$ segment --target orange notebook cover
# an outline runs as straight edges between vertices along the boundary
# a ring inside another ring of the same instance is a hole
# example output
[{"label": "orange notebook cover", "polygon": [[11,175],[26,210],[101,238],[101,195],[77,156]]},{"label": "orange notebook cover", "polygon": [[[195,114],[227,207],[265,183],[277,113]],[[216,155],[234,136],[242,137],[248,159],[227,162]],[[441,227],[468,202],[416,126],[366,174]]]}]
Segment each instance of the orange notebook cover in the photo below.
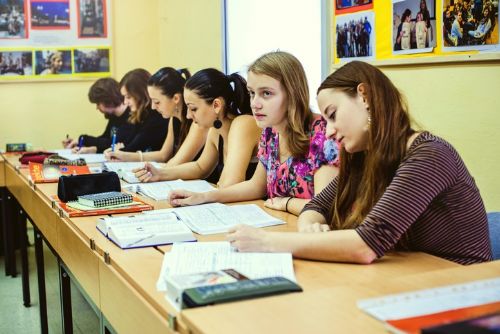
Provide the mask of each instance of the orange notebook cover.
[{"label": "orange notebook cover", "polygon": [[69,206],[65,203],[60,201],[57,196],[53,196],[57,204],[62,210],[64,215],[68,217],[79,217],[88,216],[103,215],[123,213],[141,212],[144,211],[152,210],[155,208],[153,206],[144,202],[138,198],[134,196],[133,199],[133,203],[140,203],[127,206],[123,206],[112,208],[98,208],[84,211],[73,208]]},{"label": "orange notebook cover", "polygon": [[440,325],[448,324],[454,322],[465,320],[492,313],[496,311],[500,311],[500,301],[492,303],[456,309],[430,314],[402,319],[392,320],[386,320],[390,330],[398,333],[419,334],[423,328]]},{"label": "orange notebook cover", "polygon": [[88,166],[54,165],[46,165],[39,163],[29,162],[29,170],[32,181],[36,183],[51,183],[58,182],[59,177],[63,175],[72,175],[89,174],[91,173]]}]

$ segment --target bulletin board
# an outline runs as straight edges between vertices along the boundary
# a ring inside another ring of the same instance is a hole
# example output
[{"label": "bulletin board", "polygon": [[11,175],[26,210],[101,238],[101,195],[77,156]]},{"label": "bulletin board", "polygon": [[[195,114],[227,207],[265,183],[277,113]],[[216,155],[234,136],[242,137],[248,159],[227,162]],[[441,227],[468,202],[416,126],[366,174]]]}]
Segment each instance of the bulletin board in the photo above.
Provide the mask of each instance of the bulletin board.
[{"label": "bulletin board", "polygon": [[500,60],[498,1],[484,0],[333,0],[331,32],[332,40],[332,59],[335,66],[354,59],[371,62],[377,65],[389,65],[478,60]]},{"label": "bulletin board", "polygon": [[111,18],[110,12],[111,0],[0,0],[0,82],[52,80],[69,80],[110,76],[112,72],[112,57]]}]

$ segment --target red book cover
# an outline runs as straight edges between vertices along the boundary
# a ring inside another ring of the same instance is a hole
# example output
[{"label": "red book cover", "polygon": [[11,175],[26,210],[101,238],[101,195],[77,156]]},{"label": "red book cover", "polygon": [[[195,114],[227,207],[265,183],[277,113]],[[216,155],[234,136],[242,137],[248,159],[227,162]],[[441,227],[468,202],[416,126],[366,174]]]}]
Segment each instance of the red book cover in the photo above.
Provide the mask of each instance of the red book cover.
[{"label": "red book cover", "polygon": [[72,175],[89,174],[91,173],[88,166],[84,166],[60,165],[61,166],[53,165],[46,165],[39,163],[29,162],[29,169],[31,178],[34,183],[51,183],[58,182],[59,177],[63,175]]},{"label": "red book cover", "polygon": [[144,211],[152,210],[155,208],[151,205],[146,203],[138,198],[134,196],[133,199],[133,204],[129,205],[112,208],[99,208],[87,210],[81,210],[68,206],[67,203],[62,202],[54,195],[57,204],[63,211],[64,215],[68,217],[79,217],[88,216],[105,215],[123,213],[141,212]]}]

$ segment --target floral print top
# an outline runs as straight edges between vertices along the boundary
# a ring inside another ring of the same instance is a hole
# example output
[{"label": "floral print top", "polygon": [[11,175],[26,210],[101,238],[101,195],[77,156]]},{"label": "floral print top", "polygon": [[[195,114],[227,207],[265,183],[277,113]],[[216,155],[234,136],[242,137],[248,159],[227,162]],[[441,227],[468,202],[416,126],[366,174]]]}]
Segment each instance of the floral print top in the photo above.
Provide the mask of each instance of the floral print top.
[{"label": "floral print top", "polygon": [[286,161],[280,163],[279,154],[279,134],[272,128],[265,128],[262,133],[259,145],[258,156],[259,160],[265,168],[267,173],[267,194],[269,198],[292,196],[290,197],[309,199],[314,196],[314,172],[325,164],[338,166],[339,162],[339,152],[336,140],[326,138],[325,132],[326,122],[321,116],[317,116],[313,120],[310,133],[310,144],[309,151],[306,157],[302,158],[289,157]]}]

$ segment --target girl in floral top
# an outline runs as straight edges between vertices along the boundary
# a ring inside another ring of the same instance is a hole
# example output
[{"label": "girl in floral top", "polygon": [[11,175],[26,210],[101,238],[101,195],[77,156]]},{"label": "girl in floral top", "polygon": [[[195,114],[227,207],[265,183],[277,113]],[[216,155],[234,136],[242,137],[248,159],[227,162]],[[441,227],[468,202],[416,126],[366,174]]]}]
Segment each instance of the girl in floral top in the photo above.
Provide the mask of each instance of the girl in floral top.
[{"label": "girl in floral top", "polygon": [[170,192],[170,201],[173,206],[192,205],[209,202],[235,202],[259,199],[267,195],[266,207],[298,214],[309,200],[318,193],[337,175],[338,149],[335,141],[325,138],[325,123],[321,116],[313,114],[309,107],[309,93],[304,69],[298,60],[289,53],[278,51],[263,55],[249,67],[247,86],[250,95],[252,111],[258,126],[263,128],[258,154],[260,162],[252,178],[224,189],[203,193],[195,193],[182,190]]}]

